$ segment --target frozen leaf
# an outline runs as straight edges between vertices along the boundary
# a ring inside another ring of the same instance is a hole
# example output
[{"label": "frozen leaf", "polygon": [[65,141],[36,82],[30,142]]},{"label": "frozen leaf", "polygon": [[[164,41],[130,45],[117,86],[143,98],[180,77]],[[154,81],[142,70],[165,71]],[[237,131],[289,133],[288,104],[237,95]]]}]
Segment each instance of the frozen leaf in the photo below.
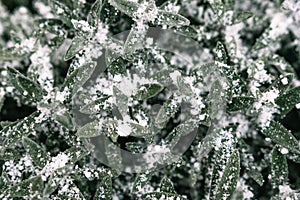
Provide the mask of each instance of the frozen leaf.
[{"label": "frozen leaf", "polygon": [[91,9],[87,17],[87,20],[90,25],[94,27],[96,27],[96,24],[97,26],[99,19],[100,21],[100,14],[102,7],[102,0],[97,0],[92,4]]},{"label": "frozen leaf", "polygon": [[161,179],[160,187],[160,191],[163,192],[176,194],[176,192],[173,185],[172,181],[168,178],[167,177],[163,177],[162,181]]},{"label": "frozen leaf", "polygon": [[177,34],[193,38],[193,39],[197,39],[198,35],[198,33],[195,27],[191,26],[182,26],[178,27],[173,28],[173,26],[172,29],[174,29],[175,33],[177,33]]},{"label": "frozen leaf", "polygon": [[126,55],[134,53],[136,50],[144,48],[143,47],[143,42],[145,39],[147,32],[147,28],[141,29],[138,25],[134,24],[131,29],[127,38],[124,45],[124,54]]},{"label": "frozen leaf", "polygon": [[281,185],[287,184],[286,183],[288,179],[288,167],[287,163],[286,156],[281,153],[277,147],[275,147],[272,151],[272,164],[271,169],[272,181],[275,187],[279,187]]},{"label": "frozen leaf", "polygon": [[85,138],[83,137],[93,137],[98,136],[102,134],[101,130],[98,128],[100,128],[99,123],[99,121],[95,120],[95,121],[88,123],[82,127],[78,129],[77,133],[76,134],[77,136]]},{"label": "frozen leaf", "polygon": [[217,189],[214,200],[215,199],[219,200],[220,199],[225,199],[229,198],[232,193],[235,189],[239,176],[240,170],[240,158],[238,150],[235,150],[231,155],[228,160],[228,162],[227,162],[221,179],[218,185]]},{"label": "frozen leaf", "polygon": [[300,148],[299,144],[297,140],[292,134],[292,133],[279,123],[274,121],[271,121],[269,127],[268,127],[261,131],[275,143],[281,145],[281,146],[296,152],[300,153]]},{"label": "frozen leaf", "polygon": [[159,126],[159,127],[163,127],[176,113],[179,110],[180,106],[173,97],[172,95],[163,105],[160,109],[155,119],[155,124]]},{"label": "frozen leaf", "polygon": [[178,27],[183,26],[188,26],[190,23],[190,21],[186,18],[181,15],[174,13],[161,10],[158,10],[157,18],[154,23],[160,25],[165,25]]},{"label": "frozen leaf", "polygon": [[96,200],[104,200],[111,199],[112,197],[112,180],[110,176],[108,175],[106,175],[102,177],[101,176],[101,180],[97,186],[97,190],[96,191],[93,199]]},{"label": "frozen leaf", "polygon": [[139,6],[139,4],[133,1],[123,0],[109,0],[109,3],[116,8],[127,15],[131,17],[133,17],[134,13],[138,10]]},{"label": "frozen leaf", "polygon": [[215,118],[220,111],[222,111],[224,102],[223,98],[225,97],[225,94],[224,94],[221,82],[218,80],[216,80],[213,84],[210,90],[209,97],[208,97],[210,102],[209,113],[210,118],[213,119]]},{"label": "frozen leaf", "polygon": [[215,56],[215,60],[222,63],[227,64],[228,58],[226,50],[224,45],[220,42],[218,42],[215,50],[216,51]]},{"label": "frozen leaf", "polygon": [[32,100],[37,101],[41,100],[41,99],[43,95],[43,91],[40,85],[38,84],[26,77],[15,69],[10,67],[8,67],[7,70],[11,81],[14,86],[22,95],[27,96],[27,95],[31,97]]},{"label": "frozen leaf", "polygon": [[41,168],[43,168],[46,164],[49,159],[49,157],[45,150],[38,144],[32,140],[27,137],[24,137],[22,140],[22,142],[23,146],[29,155],[32,159],[35,165],[36,165]]},{"label": "frozen leaf", "polygon": [[85,64],[84,64],[76,69],[67,76],[63,85],[61,91],[64,92],[68,93],[68,97],[70,98],[74,96],[74,95],[83,84],[89,79],[93,72],[96,66],[96,62],[90,62]]},{"label": "frozen leaf", "polygon": [[0,61],[7,61],[19,59],[22,59],[28,55],[27,53],[23,53],[20,49],[8,48],[4,49],[0,49]]},{"label": "frozen leaf", "polygon": [[300,102],[300,87],[296,87],[280,95],[275,101],[279,108],[280,112],[280,116],[284,116],[291,111],[294,106]]},{"label": "frozen leaf", "polygon": [[141,86],[136,93],[135,95],[134,93],[134,98],[138,99],[139,100],[144,100],[155,96],[162,91],[164,87],[161,84],[157,83],[151,83],[142,85]]},{"label": "frozen leaf", "polygon": [[18,150],[12,149],[13,148],[8,148],[0,147],[0,160],[16,160],[21,158],[21,156]]},{"label": "frozen leaf", "polygon": [[40,18],[42,19],[37,19],[34,21],[37,27],[42,31],[48,31],[48,32],[56,35],[60,35],[63,28],[63,23],[60,19],[50,18]]},{"label": "frozen leaf", "polygon": [[39,193],[42,189],[43,191],[43,182],[40,176],[36,176],[36,177],[31,178],[23,181],[10,187],[3,192],[5,194],[3,195],[8,195],[12,197],[25,197],[30,195],[34,195],[35,193]]},{"label": "frozen leaf", "polygon": [[253,170],[252,170],[248,172],[249,176],[258,184],[261,186],[263,185],[264,181],[263,177],[261,173],[261,172]]},{"label": "frozen leaf", "polygon": [[172,130],[172,132],[168,134],[168,135],[165,139],[165,140],[170,147],[171,145],[172,149],[179,141],[181,137],[185,136],[190,133],[198,127],[198,123],[194,120],[188,120],[183,123],[180,124]]},{"label": "frozen leaf", "polygon": [[107,95],[102,95],[104,96],[91,102],[83,106],[80,110],[81,113],[90,114],[97,114],[107,110],[108,109],[107,107],[109,103],[107,102],[106,101],[111,97]]},{"label": "frozen leaf", "polygon": [[55,191],[58,187],[59,185],[60,177],[54,176],[56,175],[51,175],[46,184],[45,185],[43,192],[43,193],[44,196],[48,196],[55,192]]},{"label": "frozen leaf", "polygon": [[117,58],[116,58],[111,62],[110,63],[108,66],[108,70],[110,74],[114,76],[117,75],[125,74],[126,72],[126,62],[127,62],[124,58],[120,57],[119,57]]},{"label": "frozen leaf", "polygon": [[252,12],[247,11],[244,11],[240,12],[235,12],[232,18],[232,24],[236,24],[244,21],[248,19],[254,15]]},{"label": "frozen leaf", "polygon": [[66,61],[74,57],[78,52],[84,48],[87,42],[87,41],[84,37],[80,36],[77,36],[73,38],[72,42],[67,51],[64,57],[65,62]]},{"label": "frozen leaf", "polygon": [[137,174],[137,176],[135,178],[132,190],[131,192],[136,194],[140,192],[140,190],[141,190],[150,182],[152,175],[152,174],[147,171],[145,173]]},{"label": "frozen leaf", "polygon": [[66,128],[70,130],[74,130],[75,126],[75,123],[72,117],[68,111],[66,110],[60,110],[62,111],[57,111],[54,115],[55,120],[61,125]]},{"label": "frozen leaf", "polygon": [[240,97],[233,97],[231,103],[227,105],[227,110],[230,111],[237,111],[249,108],[253,103],[254,103],[255,99],[254,97],[238,96]]},{"label": "frozen leaf", "polygon": [[128,105],[128,97],[120,90],[116,87],[114,85],[113,90],[114,95],[116,98],[116,105],[118,109],[122,116],[126,116],[127,115]]},{"label": "frozen leaf", "polygon": [[68,6],[61,1],[55,0],[49,0],[49,4],[51,7],[54,13],[55,13],[60,16],[60,18],[64,23],[70,27],[72,27],[71,19],[73,18],[73,13]]},{"label": "frozen leaf", "polygon": [[15,122],[3,128],[0,132],[0,138],[1,136],[4,140],[3,144],[8,145],[13,144],[18,141],[22,139],[23,136],[26,136],[32,133],[34,133],[35,129],[35,128],[39,126],[39,123],[36,123],[36,119],[35,118],[39,117],[40,113],[39,111],[32,113],[30,116],[26,117],[22,120],[18,122]]},{"label": "frozen leaf", "polygon": [[171,199],[182,200],[186,200],[186,198],[179,195],[174,194],[170,193],[158,192],[153,192],[149,193],[142,195],[141,199],[145,200],[162,199]]}]

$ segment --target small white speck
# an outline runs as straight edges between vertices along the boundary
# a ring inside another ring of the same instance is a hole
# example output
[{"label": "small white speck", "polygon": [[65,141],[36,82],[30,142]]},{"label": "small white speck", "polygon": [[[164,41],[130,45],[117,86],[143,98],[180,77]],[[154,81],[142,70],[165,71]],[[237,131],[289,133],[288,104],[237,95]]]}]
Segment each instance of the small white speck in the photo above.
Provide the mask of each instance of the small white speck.
[{"label": "small white speck", "polygon": [[286,148],[281,148],[280,150],[281,154],[283,154],[284,155],[289,153],[289,150]]},{"label": "small white speck", "polygon": [[283,85],[287,85],[288,83],[288,79],[286,77],[281,80],[281,81]]}]

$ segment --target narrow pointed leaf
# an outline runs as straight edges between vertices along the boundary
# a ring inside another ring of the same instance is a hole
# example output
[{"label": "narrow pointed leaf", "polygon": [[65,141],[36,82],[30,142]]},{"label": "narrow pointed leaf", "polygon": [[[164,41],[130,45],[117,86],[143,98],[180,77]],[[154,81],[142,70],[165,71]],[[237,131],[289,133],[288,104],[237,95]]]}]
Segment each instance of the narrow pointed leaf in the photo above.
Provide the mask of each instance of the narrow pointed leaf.
[{"label": "narrow pointed leaf", "polygon": [[77,37],[74,37],[64,57],[65,62],[66,61],[72,58],[81,50],[85,47],[86,43],[87,42],[85,38],[80,36],[75,36]]},{"label": "narrow pointed leaf", "polygon": [[236,150],[235,150],[230,157],[227,163],[226,164],[224,172],[218,186],[217,191],[215,195],[215,199],[219,200],[224,199],[228,199],[235,189],[239,176],[240,170],[240,159],[239,152]]},{"label": "narrow pointed leaf", "polygon": [[296,152],[300,153],[300,148],[299,143],[296,138],[292,135],[292,133],[279,123],[274,121],[271,121],[269,127],[268,127],[261,131],[275,143],[281,145],[281,146]]},{"label": "narrow pointed leaf", "polygon": [[279,187],[281,185],[287,184],[286,183],[288,179],[288,167],[287,163],[286,156],[284,155],[280,152],[279,151],[277,147],[275,147],[272,151],[272,164],[271,169],[272,181],[275,187]]},{"label": "narrow pointed leaf", "polygon": [[93,72],[96,66],[96,62],[90,62],[83,65],[76,69],[66,78],[61,90],[66,92],[69,94],[68,97],[71,98],[85,82],[89,79]]},{"label": "narrow pointed leaf", "polygon": [[49,159],[49,157],[46,152],[42,147],[32,140],[27,137],[24,137],[22,140],[23,145],[25,149],[29,155],[32,159],[35,165],[40,166],[38,167],[43,168],[46,164]]}]

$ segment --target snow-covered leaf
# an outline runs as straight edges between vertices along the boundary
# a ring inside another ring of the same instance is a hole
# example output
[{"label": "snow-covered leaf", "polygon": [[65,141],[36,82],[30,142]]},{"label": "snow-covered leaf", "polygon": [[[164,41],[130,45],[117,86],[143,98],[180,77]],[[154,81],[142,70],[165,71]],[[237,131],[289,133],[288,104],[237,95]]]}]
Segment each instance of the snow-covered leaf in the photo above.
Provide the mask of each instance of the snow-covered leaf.
[{"label": "snow-covered leaf", "polygon": [[217,191],[214,199],[225,199],[229,198],[232,193],[235,189],[239,176],[240,170],[240,156],[238,150],[235,150],[231,155],[228,160],[228,162],[227,162],[221,179],[218,185]]},{"label": "snow-covered leaf", "polygon": [[99,126],[99,121],[95,120],[95,121],[88,123],[82,127],[78,129],[78,130],[76,134],[76,135],[80,137],[94,137],[102,134]]},{"label": "snow-covered leaf", "polygon": [[254,97],[240,96],[238,97],[233,97],[231,103],[227,105],[227,110],[230,111],[238,111],[240,110],[249,108],[249,106],[250,106],[254,103],[255,99]]},{"label": "snow-covered leaf", "polygon": [[167,177],[163,177],[162,181],[161,179],[160,187],[160,191],[168,193],[171,193],[176,194],[176,192],[173,185],[172,181],[168,178]]},{"label": "snow-covered leaf", "polygon": [[84,37],[80,36],[75,36],[77,37],[74,37],[64,57],[65,62],[66,61],[74,57],[78,52],[84,48],[87,42],[87,41]]},{"label": "snow-covered leaf", "polygon": [[111,199],[112,197],[112,181],[110,176],[108,175],[104,175],[101,180],[97,186],[97,189],[93,199],[96,200],[102,200]]},{"label": "snow-covered leaf", "polygon": [[183,26],[187,26],[191,23],[190,22],[188,19],[181,15],[170,12],[165,11],[161,10],[158,10],[157,18],[154,23],[160,25],[176,26],[177,27]]},{"label": "snow-covered leaf", "polygon": [[280,114],[282,116],[284,116],[291,111],[294,106],[299,103],[300,103],[300,87],[296,87],[292,89],[287,91],[279,96],[275,101],[279,108]]},{"label": "snow-covered leaf", "polygon": [[22,140],[22,143],[25,149],[29,155],[32,159],[35,164],[41,168],[43,168],[46,164],[49,159],[49,157],[45,150],[38,144],[29,138],[28,137],[24,137]]},{"label": "snow-covered leaf", "polygon": [[288,179],[288,167],[287,163],[286,156],[281,153],[277,147],[274,147],[272,151],[272,164],[271,169],[272,181],[275,187],[279,187],[281,185],[287,184],[286,183]]},{"label": "snow-covered leaf", "polygon": [[157,83],[151,83],[142,85],[141,86],[134,95],[134,99],[135,98],[139,100],[142,100],[150,98],[155,96],[160,92],[162,91],[164,87],[161,84]]},{"label": "snow-covered leaf", "polygon": [[281,145],[281,146],[296,152],[300,153],[300,148],[299,143],[289,130],[287,130],[284,126],[279,123],[275,121],[271,121],[269,127],[268,127],[261,131],[275,143]]},{"label": "snow-covered leaf", "polygon": [[69,75],[67,76],[63,85],[61,89],[62,92],[66,92],[68,94],[67,97],[67,98],[71,98],[85,82],[89,79],[93,72],[96,66],[96,62],[91,62],[84,64],[76,69]]},{"label": "snow-covered leaf", "polygon": [[35,101],[39,101],[42,98],[43,94],[43,90],[39,84],[38,84],[26,77],[15,69],[10,67],[8,67],[7,70],[10,77],[10,80],[14,86],[22,95],[27,96],[27,95],[30,96],[31,99]]}]

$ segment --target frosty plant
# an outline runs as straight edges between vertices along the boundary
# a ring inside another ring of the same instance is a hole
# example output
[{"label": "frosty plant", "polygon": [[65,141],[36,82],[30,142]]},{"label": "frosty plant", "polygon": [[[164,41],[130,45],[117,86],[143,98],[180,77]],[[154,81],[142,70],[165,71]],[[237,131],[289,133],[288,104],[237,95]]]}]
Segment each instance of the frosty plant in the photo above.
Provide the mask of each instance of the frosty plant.
[{"label": "frosty plant", "polygon": [[192,199],[300,199],[300,177],[299,171],[300,157],[300,111],[300,84],[299,80],[300,52],[300,3],[295,0],[257,0],[245,1],[223,0],[171,0],[167,1],[125,0],[37,0],[33,1],[1,0],[0,5],[0,126],[0,199]]}]

